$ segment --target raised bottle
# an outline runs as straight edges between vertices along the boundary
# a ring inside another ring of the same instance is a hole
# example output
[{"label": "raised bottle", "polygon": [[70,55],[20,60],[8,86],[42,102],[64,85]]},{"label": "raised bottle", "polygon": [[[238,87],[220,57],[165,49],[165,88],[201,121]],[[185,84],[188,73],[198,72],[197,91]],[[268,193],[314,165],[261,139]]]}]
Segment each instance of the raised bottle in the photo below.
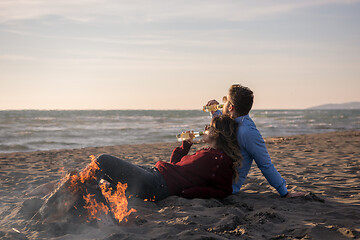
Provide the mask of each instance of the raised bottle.
[{"label": "raised bottle", "polygon": [[184,132],[180,134],[176,135],[177,140],[179,141],[183,141],[198,137],[203,135],[205,133],[202,131],[200,132]]},{"label": "raised bottle", "polygon": [[208,106],[203,106],[203,111],[206,112],[214,112],[223,108],[224,104],[216,104]]}]

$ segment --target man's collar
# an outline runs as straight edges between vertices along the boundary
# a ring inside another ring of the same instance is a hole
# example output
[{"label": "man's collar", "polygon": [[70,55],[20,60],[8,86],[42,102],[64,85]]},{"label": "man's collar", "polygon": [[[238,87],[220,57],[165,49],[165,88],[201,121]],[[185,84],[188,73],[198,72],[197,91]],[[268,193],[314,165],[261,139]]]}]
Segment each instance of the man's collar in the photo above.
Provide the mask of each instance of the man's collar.
[{"label": "man's collar", "polygon": [[249,117],[249,114],[235,118],[235,121],[238,122],[242,122],[244,119]]}]

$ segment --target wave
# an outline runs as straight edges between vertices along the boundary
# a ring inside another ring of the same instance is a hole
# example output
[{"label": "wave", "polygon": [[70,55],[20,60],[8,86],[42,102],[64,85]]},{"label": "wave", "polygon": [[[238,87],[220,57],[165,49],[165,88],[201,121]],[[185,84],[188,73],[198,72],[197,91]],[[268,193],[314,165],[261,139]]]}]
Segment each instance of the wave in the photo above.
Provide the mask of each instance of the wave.
[{"label": "wave", "polygon": [[16,144],[8,144],[10,145],[4,144],[0,144],[0,152],[12,152],[25,151],[34,150],[32,149],[26,145]]},{"label": "wave", "polygon": [[[195,110],[182,111],[171,110],[167,111],[153,110],[116,110],[104,111],[100,110],[78,111],[0,111],[0,152],[8,152],[72,148],[92,146],[100,146],[154,142],[176,142],[175,135],[183,131],[189,130],[200,131],[211,121],[210,114]],[[315,133],[344,130],[359,130],[360,110],[252,110],[251,116],[264,137],[283,136],[298,134]]]}]

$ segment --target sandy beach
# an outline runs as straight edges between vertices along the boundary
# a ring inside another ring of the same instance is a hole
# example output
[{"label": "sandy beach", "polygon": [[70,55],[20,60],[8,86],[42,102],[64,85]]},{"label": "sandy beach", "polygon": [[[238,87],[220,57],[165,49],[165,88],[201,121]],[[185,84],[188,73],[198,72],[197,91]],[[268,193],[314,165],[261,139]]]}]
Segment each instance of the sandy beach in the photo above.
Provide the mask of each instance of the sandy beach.
[{"label": "sandy beach", "polygon": [[[89,155],[111,154],[137,164],[152,166],[159,160],[168,160],[172,150],[180,143],[168,143],[112,146],[106,147],[46,151],[5,153],[0,155],[0,239],[171,239],[346,239],[360,239],[360,131],[352,131],[270,138],[265,138],[274,165],[287,182],[289,190],[308,192],[305,197],[290,199],[281,198],[268,183],[254,163],[246,182],[239,193],[221,200],[215,199],[188,199],[172,196],[158,202],[147,202],[134,198],[129,199],[129,207],[138,210],[130,216],[128,222],[117,225],[100,225],[92,226],[81,224],[72,227],[61,225],[33,226],[26,210],[28,204],[42,202],[39,198],[30,197],[25,195],[39,185],[62,177],[66,171],[79,170],[89,164]],[[193,145],[192,151],[203,148],[203,143]]]}]

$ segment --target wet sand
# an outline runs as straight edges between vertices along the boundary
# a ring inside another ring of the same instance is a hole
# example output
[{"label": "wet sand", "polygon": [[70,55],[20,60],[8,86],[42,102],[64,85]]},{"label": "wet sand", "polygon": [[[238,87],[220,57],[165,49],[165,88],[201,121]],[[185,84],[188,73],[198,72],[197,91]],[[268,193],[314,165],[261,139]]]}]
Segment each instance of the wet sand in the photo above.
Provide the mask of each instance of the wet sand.
[{"label": "wet sand", "polygon": [[[159,202],[147,202],[134,198],[129,199],[129,208],[134,208],[138,211],[131,215],[128,222],[118,225],[104,225],[90,226],[85,224],[67,228],[62,228],[57,225],[42,227],[32,227],[31,220],[24,210],[35,199],[25,195],[40,184],[60,179],[65,171],[80,170],[88,164],[90,155],[111,154],[137,164],[152,166],[159,160],[169,160],[172,149],[180,144],[176,143],[166,143],[116,146],[91,148],[0,154],[0,239],[209,239],[360,239],[360,131],[319,134],[301,135],[287,137],[267,138],[266,142],[270,155],[275,166],[287,182],[289,190],[308,192],[305,197],[290,199],[281,198],[268,183],[254,163],[246,182],[239,193],[221,200],[215,199],[188,199],[172,196]],[[202,143],[193,145],[192,151],[202,148]]]}]

